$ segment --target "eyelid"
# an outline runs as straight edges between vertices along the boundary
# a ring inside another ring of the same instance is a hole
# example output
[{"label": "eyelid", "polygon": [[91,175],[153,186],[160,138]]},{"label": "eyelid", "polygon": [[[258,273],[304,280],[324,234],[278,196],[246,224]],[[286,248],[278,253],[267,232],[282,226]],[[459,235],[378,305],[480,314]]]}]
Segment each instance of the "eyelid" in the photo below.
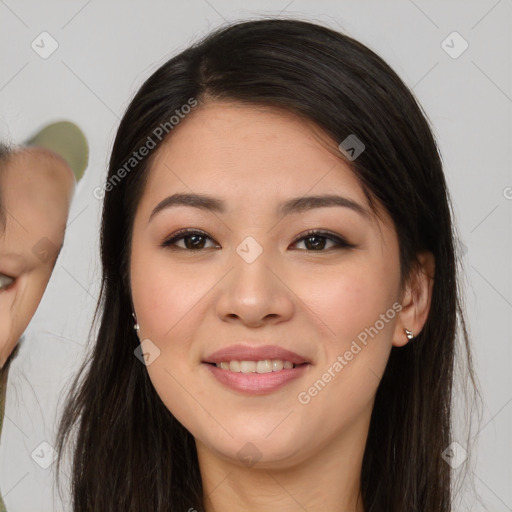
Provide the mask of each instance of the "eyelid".
[{"label": "eyelid", "polygon": [[[357,246],[350,243],[342,236],[325,229],[311,229],[298,235],[294,240],[291,245],[294,245],[299,242],[310,236],[318,236],[333,241],[336,245],[333,249],[350,248],[354,248]],[[213,238],[201,229],[193,228],[185,228],[180,230],[179,230],[168,237],[160,244],[162,247],[169,248],[176,242],[182,239],[187,235],[199,235],[209,239],[217,243]],[[179,248],[180,249],[189,252],[198,252],[206,249],[198,249],[194,250]],[[312,251],[305,250],[308,252],[328,252],[328,250]]]},{"label": "eyelid", "polygon": [[[320,229],[312,229],[298,235],[292,243],[292,245],[296,244],[297,242],[301,241],[309,236],[314,236],[314,235],[328,239],[333,241],[337,243],[339,247],[351,248],[356,247],[355,245],[350,243],[342,236],[332,232],[328,230]],[[326,251],[310,251],[313,252],[328,252]]]},{"label": "eyelid", "polygon": [[[216,242],[211,236],[207,233],[200,229],[194,228],[185,228],[175,232],[171,235],[165,238],[163,242],[160,244],[162,247],[169,248],[172,244],[188,235],[190,236],[195,234],[200,235],[206,238],[208,238]],[[191,252],[197,252],[202,249],[199,249],[195,251],[188,251]],[[182,249],[186,251],[188,249]]]}]

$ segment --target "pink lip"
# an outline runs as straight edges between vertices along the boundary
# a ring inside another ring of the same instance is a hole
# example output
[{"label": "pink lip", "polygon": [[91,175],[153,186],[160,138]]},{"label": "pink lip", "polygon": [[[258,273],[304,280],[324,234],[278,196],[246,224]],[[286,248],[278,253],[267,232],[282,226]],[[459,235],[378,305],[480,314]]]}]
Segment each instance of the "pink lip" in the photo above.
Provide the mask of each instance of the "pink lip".
[{"label": "pink lip", "polygon": [[304,375],[310,365],[306,364],[290,369],[284,369],[279,371],[266,373],[249,373],[245,374],[222,369],[211,364],[203,363],[202,366],[206,367],[219,382],[234,390],[251,395],[262,395],[276,390],[288,383]]},{"label": "pink lip", "polygon": [[[205,358],[203,362],[212,363],[228,362],[232,360],[243,361],[257,361],[270,359],[279,359],[285,361],[289,361],[297,365],[305,363],[309,363],[309,361],[296,353],[274,345],[265,345],[256,347],[240,344],[236,344],[216,351]],[[261,375],[268,375],[266,374],[258,374]]]},{"label": "pink lip", "polygon": [[[237,344],[216,351],[205,358],[203,364],[218,381],[230,388],[246,394],[259,395],[271,392],[302,376],[310,365],[310,361],[296,353],[275,345],[252,346],[241,344]],[[273,360],[277,359],[294,363],[296,367],[268,373],[249,373],[233,372],[216,367],[214,363],[228,362],[232,360],[243,361]]]}]

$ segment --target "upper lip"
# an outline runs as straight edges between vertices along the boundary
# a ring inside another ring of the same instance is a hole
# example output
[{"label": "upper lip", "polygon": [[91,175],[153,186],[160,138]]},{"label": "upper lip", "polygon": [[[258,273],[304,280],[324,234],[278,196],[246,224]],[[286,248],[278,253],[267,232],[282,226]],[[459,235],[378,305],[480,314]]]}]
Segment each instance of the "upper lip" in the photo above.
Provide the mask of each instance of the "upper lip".
[{"label": "upper lip", "polygon": [[214,352],[205,358],[203,362],[210,363],[215,363],[228,362],[232,360],[245,361],[254,361],[278,359],[285,361],[289,361],[297,365],[310,362],[307,359],[294,352],[275,345],[267,345],[253,346],[241,344],[236,344],[221,349]]}]

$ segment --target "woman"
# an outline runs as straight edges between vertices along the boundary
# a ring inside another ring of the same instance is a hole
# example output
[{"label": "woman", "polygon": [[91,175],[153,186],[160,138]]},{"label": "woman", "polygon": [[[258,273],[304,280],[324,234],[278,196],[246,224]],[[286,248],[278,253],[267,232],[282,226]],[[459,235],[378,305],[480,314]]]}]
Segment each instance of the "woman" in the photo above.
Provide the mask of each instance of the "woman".
[{"label": "woman", "polygon": [[137,92],[122,120],[113,147],[104,195],[101,250],[103,270],[99,328],[91,359],[86,362],[68,401],[60,429],[60,452],[73,437],[72,490],[74,511],[275,510],[406,511],[443,512],[451,509],[450,468],[441,455],[450,444],[452,375],[457,321],[461,324],[466,347],[468,343],[457,287],[456,259],[448,193],[438,151],[427,122],[410,91],[382,59],[357,41],[324,27],[301,21],[276,19],[242,22],[218,30],[162,65]]}]

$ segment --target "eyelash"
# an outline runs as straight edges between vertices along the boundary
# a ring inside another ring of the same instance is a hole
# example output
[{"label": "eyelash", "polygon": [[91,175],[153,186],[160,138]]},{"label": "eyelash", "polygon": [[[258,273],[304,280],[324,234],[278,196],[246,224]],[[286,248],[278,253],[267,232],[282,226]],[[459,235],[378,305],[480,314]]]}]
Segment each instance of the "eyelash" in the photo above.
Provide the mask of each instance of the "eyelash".
[{"label": "eyelash", "polygon": [[[357,247],[354,245],[349,243],[341,237],[327,231],[321,230],[310,230],[303,234],[292,243],[293,245],[310,237],[315,236],[327,239],[336,243],[338,247],[332,247],[331,249],[313,250],[304,249],[309,253],[316,252],[326,252],[332,249],[347,249]],[[191,252],[198,252],[206,249],[205,248],[199,249],[189,249],[178,247],[173,248],[172,246],[178,241],[190,236],[196,235],[213,240],[213,239],[204,232],[199,230],[189,229],[184,229],[175,233],[160,245],[171,250],[179,250]]]}]

